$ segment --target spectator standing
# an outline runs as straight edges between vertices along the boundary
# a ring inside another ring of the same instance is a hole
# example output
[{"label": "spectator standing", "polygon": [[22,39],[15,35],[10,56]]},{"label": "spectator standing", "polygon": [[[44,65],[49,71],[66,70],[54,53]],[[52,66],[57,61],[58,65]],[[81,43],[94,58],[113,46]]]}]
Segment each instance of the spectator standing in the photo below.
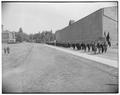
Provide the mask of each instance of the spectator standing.
[{"label": "spectator standing", "polygon": [[10,52],[10,48],[8,47],[6,48],[8,55]]},{"label": "spectator standing", "polygon": [[6,48],[4,48],[4,54],[6,54]]},{"label": "spectator standing", "polygon": [[110,36],[109,31],[106,37],[106,39],[108,43],[109,47],[111,47]]}]

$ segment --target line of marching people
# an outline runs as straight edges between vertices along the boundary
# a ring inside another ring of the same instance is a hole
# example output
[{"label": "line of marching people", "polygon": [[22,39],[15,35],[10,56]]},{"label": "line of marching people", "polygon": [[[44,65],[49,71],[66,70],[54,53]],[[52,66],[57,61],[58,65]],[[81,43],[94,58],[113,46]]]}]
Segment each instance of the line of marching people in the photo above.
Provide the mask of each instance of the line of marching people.
[{"label": "line of marching people", "polygon": [[95,53],[95,54],[102,53],[106,53],[107,51],[108,46],[107,42],[103,42],[97,41],[99,42],[94,41],[90,43],[83,43],[85,42],[79,43],[75,43],[71,44],[71,46],[68,45],[68,46],[74,48],[72,49],[83,50],[86,52],[86,51],[90,52],[91,51]]},{"label": "line of marching people", "polygon": [[84,50],[86,53],[86,51],[90,52],[90,51],[94,52],[94,54],[106,53],[107,51],[108,46],[111,47],[110,35],[108,31],[108,33],[106,37],[106,32],[104,32],[104,38],[105,38],[102,42],[101,40],[89,42],[89,43],[82,42],[74,43],[66,42],[62,42],[48,43],[47,44],[58,46],[69,48],[73,47],[71,48],[79,50]]},{"label": "line of marching people", "polygon": [[85,52],[92,52],[90,51],[94,52],[94,54],[106,53],[107,51],[108,45],[110,48],[111,44],[110,44],[106,41],[93,41],[89,43],[82,42],[74,43],[65,42],[67,43],[63,42],[59,43],[58,42],[54,43],[51,43],[51,45],[56,45],[57,46],[69,48],[73,48],[75,51],[75,49],[79,50],[83,50]]}]

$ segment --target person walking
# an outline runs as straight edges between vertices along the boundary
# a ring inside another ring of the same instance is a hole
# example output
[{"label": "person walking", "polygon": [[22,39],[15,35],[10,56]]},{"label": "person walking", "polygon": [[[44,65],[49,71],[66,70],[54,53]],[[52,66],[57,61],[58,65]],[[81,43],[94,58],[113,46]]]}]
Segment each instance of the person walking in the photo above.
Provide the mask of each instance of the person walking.
[{"label": "person walking", "polygon": [[83,51],[83,41],[81,44],[81,48]]},{"label": "person walking", "polygon": [[73,42],[72,45],[73,49],[75,49],[75,44]]},{"label": "person walking", "polygon": [[102,41],[101,46],[101,50],[103,54],[104,51],[104,46]]},{"label": "person walking", "polygon": [[104,49],[105,54],[107,51],[107,43],[105,41],[103,45]]},{"label": "person walking", "polygon": [[81,50],[81,43],[79,43],[79,50]]},{"label": "person walking", "polygon": [[99,55],[101,50],[100,46],[100,42],[98,40],[97,46],[98,50]]},{"label": "person walking", "polygon": [[76,45],[77,50],[79,50],[79,44],[77,42]]},{"label": "person walking", "polygon": [[90,44],[89,43],[87,44],[88,52],[90,52]]},{"label": "person walking", "polygon": [[92,52],[94,52],[95,44],[95,42],[92,42],[91,44],[92,48]]},{"label": "person walking", "polygon": [[94,46],[94,54],[98,53],[97,52],[97,43],[95,41]]}]

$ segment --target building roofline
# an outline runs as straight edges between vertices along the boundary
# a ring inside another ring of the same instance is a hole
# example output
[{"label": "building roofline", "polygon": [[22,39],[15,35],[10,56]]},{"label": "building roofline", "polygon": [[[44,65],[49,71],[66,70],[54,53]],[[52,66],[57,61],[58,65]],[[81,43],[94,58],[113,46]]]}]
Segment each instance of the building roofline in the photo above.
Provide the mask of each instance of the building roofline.
[{"label": "building roofline", "polygon": [[[98,11],[102,10],[106,8],[117,7],[119,6],[109,6],[111,7],[107,7],[101,8],[91,13],[86,16],[85,16],[80,19],[76,21],[72,24],[71,25],[73,25],[81,20],[86,18],[92,14]],[[69,25],[67,26],[66,26],[63,28],[56,31],[56,32],[64,29],[68,27],[69,27]]]}]

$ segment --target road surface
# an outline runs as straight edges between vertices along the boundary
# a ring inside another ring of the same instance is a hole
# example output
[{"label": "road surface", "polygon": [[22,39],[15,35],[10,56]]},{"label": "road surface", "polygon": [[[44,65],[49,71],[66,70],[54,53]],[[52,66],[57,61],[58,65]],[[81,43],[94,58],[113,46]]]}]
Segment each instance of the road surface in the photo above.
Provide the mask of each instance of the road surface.
[{"label": "road surface", "polygon": [[6,92],[10,93],[29,92],[37,93],[38,92],[117,92],[118,90],[118,72],[117,68],[112,67],[99,63],[73,55],[48,47],[42,44],[38,44],[32,43],[33,44],[27,43],[23,43],[19,44],[14,44],[10,46],[12,52],[8,55],[3,54],[2,57],[2,89],[4,93]]}]

